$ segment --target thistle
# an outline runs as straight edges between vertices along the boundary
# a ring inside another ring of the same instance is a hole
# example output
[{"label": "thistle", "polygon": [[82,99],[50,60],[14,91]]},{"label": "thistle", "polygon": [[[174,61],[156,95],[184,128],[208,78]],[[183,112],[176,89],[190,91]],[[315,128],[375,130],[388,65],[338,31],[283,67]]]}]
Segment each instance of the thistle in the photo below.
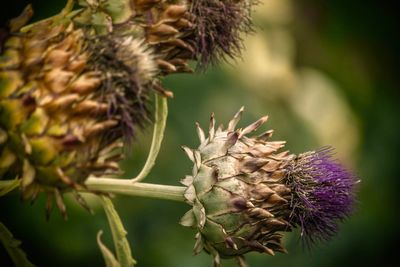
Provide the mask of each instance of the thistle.
[{"label": "thistle", "polygon": [[[307,244],[330,239],[337,231],[339,222],[351,213],[354,200],[355,177],[332,158],[332,149],[326,148],[297,155],[279,151],[286,142],[269,140],[273,131],[268,131],[256,137],[245,136],[259,128],[268,118],[264,117],[243,129],[235,129],[243,110],[239,111],[225,128],[221,126],[215,130],[215,121],[212,115],[208,137],[198,125],[197,130],[201,144],[197,149],[183,148],[194,164],[193,172],[182,181],[185,187],[139,183],[149,174],[161,145],[168,110],[165,98],[160,100],[156,94],[155,121],[153,139],[148,158],[141,172],[133,180],[96,177],[121,173],[118,163],[123,157],[122,147],[130,145],[136,133],[148,122],[150,94],[155,91],[167,97],[173,95],[161,85],[160,78],[171,73],[191,72],[188,61],[194,60],[200,70],[223,59],[239,57],[242,47],[242,34],[253,31],[250,16],[252,6],[258,2],[250,0],[201,0],[197,1],[137,0],[79,0],[80,9],[73,9],[75,1],[69,0],[63,11],[54,17],[26,26],[33,12],[29,5],[19,17],[12,20],[7,27],[0,30],[0,197],[19,185],[24,199],[34,201],[41,192],[47,193],[47,216],[51,212],[53,199],[66,219],[66,209],[63,199],[63,193],[72,192],[81,205],[88,208],[78,191],[109,194],[116,193],[186,202],[193,207],[181,218],[181,224],[197,229],[195,253],[204,250],[214,256],[214,266],[220,266],[220,258],[236,258],[241,266],[245,266],[244,254],[253,251],[268,253],[287,252],[281,241],[284,233],[298,227],[302,238]],[[98,242],[106,261],[114,266],[131,266],[135,264],[122,224],[108,197],[102,196],[103,205],[112,229],[118,259],[102,244],[99,233]],[[27,262],[8,232],[4,239]]]},{"label": "thistle", "polygon": [[214,256],[214,265],[219,266],[221,258],[236,258],[241,266],[245,266],[243,255],[248,252],[255,251],[272,255],[276,252],[287,253],[281,241],[284,232],[288,232],[297,227],[301,228],[301,237],[308,242],[328,239],[336,233],[339,222],[351,213],[354,200],[354,192],[355,178],[331,157],[332,150],[328,148],[297,155],[289,154],[289,151],[279,152],[286,142],[280,141],[268,141],[272,134],[271,130],[256,137],[246,137],[246,135],[258,129],[268,118],[264,117],[243,129],[235,129],[243,110],[242,108],[229,123],[227,128],[220,127],[215,130],[215,121],[212,115],[208,137],[206,137],[202,129],[197,125],[197,130],[201,144],[197,149],[183,148],[187,155],[194,163],[192,175],[187,176],[182,182],[187,188],[184,195],[187,201],[192,207],[181,219],[182,225],[197,229],[194,251],[197,255],[202,249]]},{"label": "thistle", "polygon": [[[21,16],[11,21],[9,35],[2,45],[4,51],[0,58],[0,152],[0,177],[21,179],[22,198],[34,200],[40,192],[46,192],[48,196],[47,211],[51,210],[53,195],[60,210],[66,216],[64,204],[62,200],[62,192],[84,187],[84,181],[91,175],[120,174],[118,162],[123,156],[121,149],[123,143],[129,144],[138,128],[144,125],[148,114],[148,99],[157,70],[150,49],[145,45],[143,40],[110,36],[99,38],[94,37],[89,29],[81,29],[64,16],[56,17],[31,25],[26,30],[20,31],[21,27],[27,22],[32,14],[32,10],[29,5]],[[76,195],[78,200],[84,205],[80,196]]]},{"label": "thistle", "polygon": [[[49,19],[22,28],[29,20],[33,12],[29,6],[21,16],[11,21],[7,31],[2,33],[1,42],[0,74],[1,80],[0,93],[0,122],[1,138],[0,177],[20,177],[23,198],[34,200],[42,190],[48,194],[48,210],[50,210],[53,194],[61,211],[65,214],[65,207],[62,200],[62,192],[71,188],[80,189],[89,175],[116,174],[120,172],[117,162],[124,156],[119,149],[125,144],[130,144],[136,132],[147,123],[149,112],[149,93],[156,90],[165,96],[172,96],[171,92],[165,90],[158,78],[163,75],[179,72],[192,72],[187,61],[196,58],[202,66],[224,53],[230,56],[239,49],[239,32],[250,24],[247,2],[224,2],[207,0],[190,2],[151,1],[106,0],[102,1],[78,1],[83,8],[73,10],[74,1],[69,1],[61,13]],[[231,22],[227,33],[219,31],[226,28],[223,16]]]},{"label": "thistle", "polygon": [[94,26],[98,34],[105,34],[109,32],[132,33],[136,36],[141,36],[154,49],[157,59],[158,67],[162,74],[167,74],[192,71],[188,64],[188,60],[194,60],[198,68],[204,70],[211,64],[215,64],[222,60],[240,56],[243,45],[243,35],[253,31],[251,16],[252,7],[259,2],[254,0],[242,0],[236,1],[232,0],[222,1],[218,0],[178,1],[152,0],[108,0],[106,1],[79,1],[84,8],[74,18],[79,24]]}]

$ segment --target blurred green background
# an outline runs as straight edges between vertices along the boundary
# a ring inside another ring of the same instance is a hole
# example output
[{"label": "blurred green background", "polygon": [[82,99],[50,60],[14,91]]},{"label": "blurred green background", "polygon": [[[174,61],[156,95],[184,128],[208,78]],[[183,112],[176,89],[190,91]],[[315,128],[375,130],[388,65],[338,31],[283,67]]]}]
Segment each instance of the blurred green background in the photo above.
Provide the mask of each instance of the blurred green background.
[{"label": "blurred green background", "polygon": [[[331,242],[319,245],[309,251],[301,246],[297,233],[290,233],[284,241],[290,254],[272,257],[255,253],[247,256],[250,266],[376,266],[390,262],[395,256],[399,237],[398,222],[399,158],[399,98],[397,93],[400,82],[398,71],[400,45],[395,21],[398,11],[390,1],[298,0],[262,0],[254,15],[257,31],[255,35],[246,37],[246,48],[242,59],[196,75],[177,75],[164,79],[167,86],[176,96],[169,101],[169,115],[165,139],[156,166],[146,182],[177,185],[180,178],[191,170],[191,163],[181,151],[180,145],[198,146],[194,125],[196,121],[206,127],[210,113],[214,111],[218,122],[224,123],[243,105],[247,108],[241,126],[265,114],[271,115],[267,127],[275,129],[274,140],[288,140],[287,148],[296,153],[316,148],[323,145],[331,145],[337,148],[337,157],[361,177],[358,210],[341,228],[340,232]],[[90,215],[71,200],[67,200],[69,220],[65,222],[57,212],[53,212],[50,222],[45,220],[43,198],[32,205],[20,201],[18,193],[14,193],[0,199],[0,219],[22,243],[31,261],[39,266],[105,266],[96,242],[96,233],[101,229],[105,230],[105,241],[110,248],[111,240],[105,216],[95,198],[89,198],[96,215]],[[133,253],[138,262],[138,267],[196,267],[211,266],[211,258],[204,253],[193,257],[194,232],[177,224],[179,219],[188,208],[185,204],[137,198],[115,197],[115,204],[125,224]],[[17,15],[27,2],[32,2],[38,19],[57,13],[65,1],[43,0],[30,1],[14,0],[1,3],[1,22]],[[126,170],[126,177],[133,177],[144,163],[150,143],[151,127],[138,138],[131,155],[123,164]],[[4,251],[0,247],[0,267],[6,266]],[[223,261],[223,267],[234,266],[233,261]]]}]

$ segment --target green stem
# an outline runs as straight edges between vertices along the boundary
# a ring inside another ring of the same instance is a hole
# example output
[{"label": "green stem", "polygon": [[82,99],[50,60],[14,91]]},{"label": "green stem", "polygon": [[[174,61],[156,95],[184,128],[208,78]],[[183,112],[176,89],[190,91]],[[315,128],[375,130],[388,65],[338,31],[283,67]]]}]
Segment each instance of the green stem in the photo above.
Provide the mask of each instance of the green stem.
[{"label": "green stem", "polygon": [[164,135],[168,112],[167,100],[166,97],[159,96],[156,92],[155,97],[155,104],[156,102],[155,111],[155,118],[153,134],[151,146],[145,165],[141,171],[136,177],[131,180],[131,182],[139,182],[146,178],[155,164],[156,159],[160,150],[161,145]]},{"label": "green stem", "polygon": [[101,196],[102,203],[110,226],[114,244],[117,257],[119,263],[121,267],[133,267],[137,262],[132,258],[131,254],[131,250],[127,238],[127,232],[124,227],[122,222],[110,198],[109,197]]},{"label": "green stem", "polygon": [[61,12],[55,15],[36,22],[34,22],[21,28],[20,31],[23,32],[27,32],[31,29],[36,25],[38,25],[47,21],[55,21],[60,20],[67,17],[70,17],[80,12],[81,10],[82,9],[76,10],[74,11],[73,9],[75,4],[75,0],[67,0],[66,6],[61,10]]},{"label": "green stem", "polygon": [[130,180],[124,179],[102,178],[89,178],[85,184],[88,190],[106,193],[111,193],[131,196],[135,196],[151,198],[169,200],[183,202],[185,201],[184,195],[185,187],[181,186],[175,186],[155,184],[143,183],[134,183]]},{"label": "green stem", "polygon": [[0,245],[3,244],[3,245],[15,266],[18,267],[35,267],[28,259],[24,251],[20,248],[21,243],[22,242],[16,239],[15,239],[11,232],[5,227],[5,225],[0,222]]}]

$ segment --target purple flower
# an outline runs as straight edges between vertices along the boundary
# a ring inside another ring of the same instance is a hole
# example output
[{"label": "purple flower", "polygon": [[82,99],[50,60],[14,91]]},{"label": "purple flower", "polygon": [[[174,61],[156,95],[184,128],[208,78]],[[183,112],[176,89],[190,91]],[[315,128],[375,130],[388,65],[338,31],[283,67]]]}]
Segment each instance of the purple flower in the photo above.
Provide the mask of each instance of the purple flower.
[{"label": "purple flower", "polygon": [[337,232],[338,228],[338,223],[346,218],[352,213],[355,200],[355,196],[354,191],[357,180],[354,176],[332,157],[333,148],[324,148],[318,151],[302,154],[297,157],[293,161],[288,168],[287,182],[293,192],[293,198],[291,204],[292,212],[290,216],[290,222],[295,225],[300,226],[302,238],[309,244],[322,240],[327,240]]}]

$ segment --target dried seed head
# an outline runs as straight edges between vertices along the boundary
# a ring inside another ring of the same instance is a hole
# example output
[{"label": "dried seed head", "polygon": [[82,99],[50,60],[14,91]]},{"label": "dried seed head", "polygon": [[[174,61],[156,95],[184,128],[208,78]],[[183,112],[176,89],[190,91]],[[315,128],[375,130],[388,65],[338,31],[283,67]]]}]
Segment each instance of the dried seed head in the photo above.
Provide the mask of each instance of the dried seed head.
[{"label": "dried seed head", "polygon": [[154,80],[158,72],[154,58],[151,49],[146,45],[142,39],[137,39],[130,37],[126,37],[108,35],[102,36],[88,37],[88,50],[90,54],[88,61],[91,69],[101,74],[102,80],[100,88],[97,93],[99,98],[103,99],[109,106],[108,112],[109,116],[119,116],[121,121],[118,132],[112,134],[124,137],[126,142],[130,142],[135,135],[138,127],[143,127],[148,120],[148,108],[150,93],[153,92]]},{"label": "dried seed head", "polygon": [[197,67],[203,70],[211,64],[215,64],[222,60],[230,59],[240,56],[243,45],[243,35],[253,31],[251,16],[251,12],[254,6],[258,4],[259,0],[227,0],[171,1],[149,0],[120,1],[118,8],[109,8],[117,5],[112,0],[94,1],[96,5],[83,3],[84,9],[74,19],[77,23],[93,28],[97,34],[106,35],[113,33],[131,34],[136,37],[144,38],[148,44],[154,48],[154,52],[157,56],[158,67],[162,74],[167,74],[192,71],[187,62],[191,60],[197,61]]},{"label": "dried seed head", "polygon": [[[13,20],[9,28],[16,30],[10,32],[2,45],[4,52],[0,54],[0,177],[17,177],[21,179],[22,198],[34,200],[40,192],[46,192],[48,196],[47,208],[50,212],[53,199],[65,217],[65,207],[61,193],[83,187],[85,180],[91,175],[119,174],[118,161],[123,158],[123,141],[129,144],[138,128],[144,125],[147,119],[147,104],[158,70],[151,50],[142,38],[127,37],[123,35],[94,36],[90,29],[78,28],[74,22],[60,16],[32,25],[23,32],[18,31],[30,13],[24,12],[19,19]],[[77,196],[78,203],[83,203],[81,198]]]},{"label": "dried seed head", "polygon": [[236,257],[239,262],[243,262],[242,255],[253,250],[272,255],[276,252],[286,252],[281,242],[282,234],[300,226],[304,240],[311,241],[328,238],[336,231],[338,222],[350,214],[354,196],[353,192],[355,181],[353,176],[337,163],[330,159],[330,150],[310,152],[296,156],[287,152],[279,152],[285,142],[268,140],[271,130],[257,137],[246,137],[246,135],[258,129],[268,118],[264,117],[243,129],[235,129],[243,110],[241,108],[225,129],[221,127],[216,130],[214,115],[211,116],[208,138],[204,136],[204,131],[198,127],[198,132],[201,143],[197,149],[184,148],[185,152],[194,163],[192,175],[186,177],[182,182],[186,187],[185,198],[192,207],[182,218],[181,224],[198,230],[195,253],[203,249],[214,256],[214,263],[218,267],[220,258]]}]

